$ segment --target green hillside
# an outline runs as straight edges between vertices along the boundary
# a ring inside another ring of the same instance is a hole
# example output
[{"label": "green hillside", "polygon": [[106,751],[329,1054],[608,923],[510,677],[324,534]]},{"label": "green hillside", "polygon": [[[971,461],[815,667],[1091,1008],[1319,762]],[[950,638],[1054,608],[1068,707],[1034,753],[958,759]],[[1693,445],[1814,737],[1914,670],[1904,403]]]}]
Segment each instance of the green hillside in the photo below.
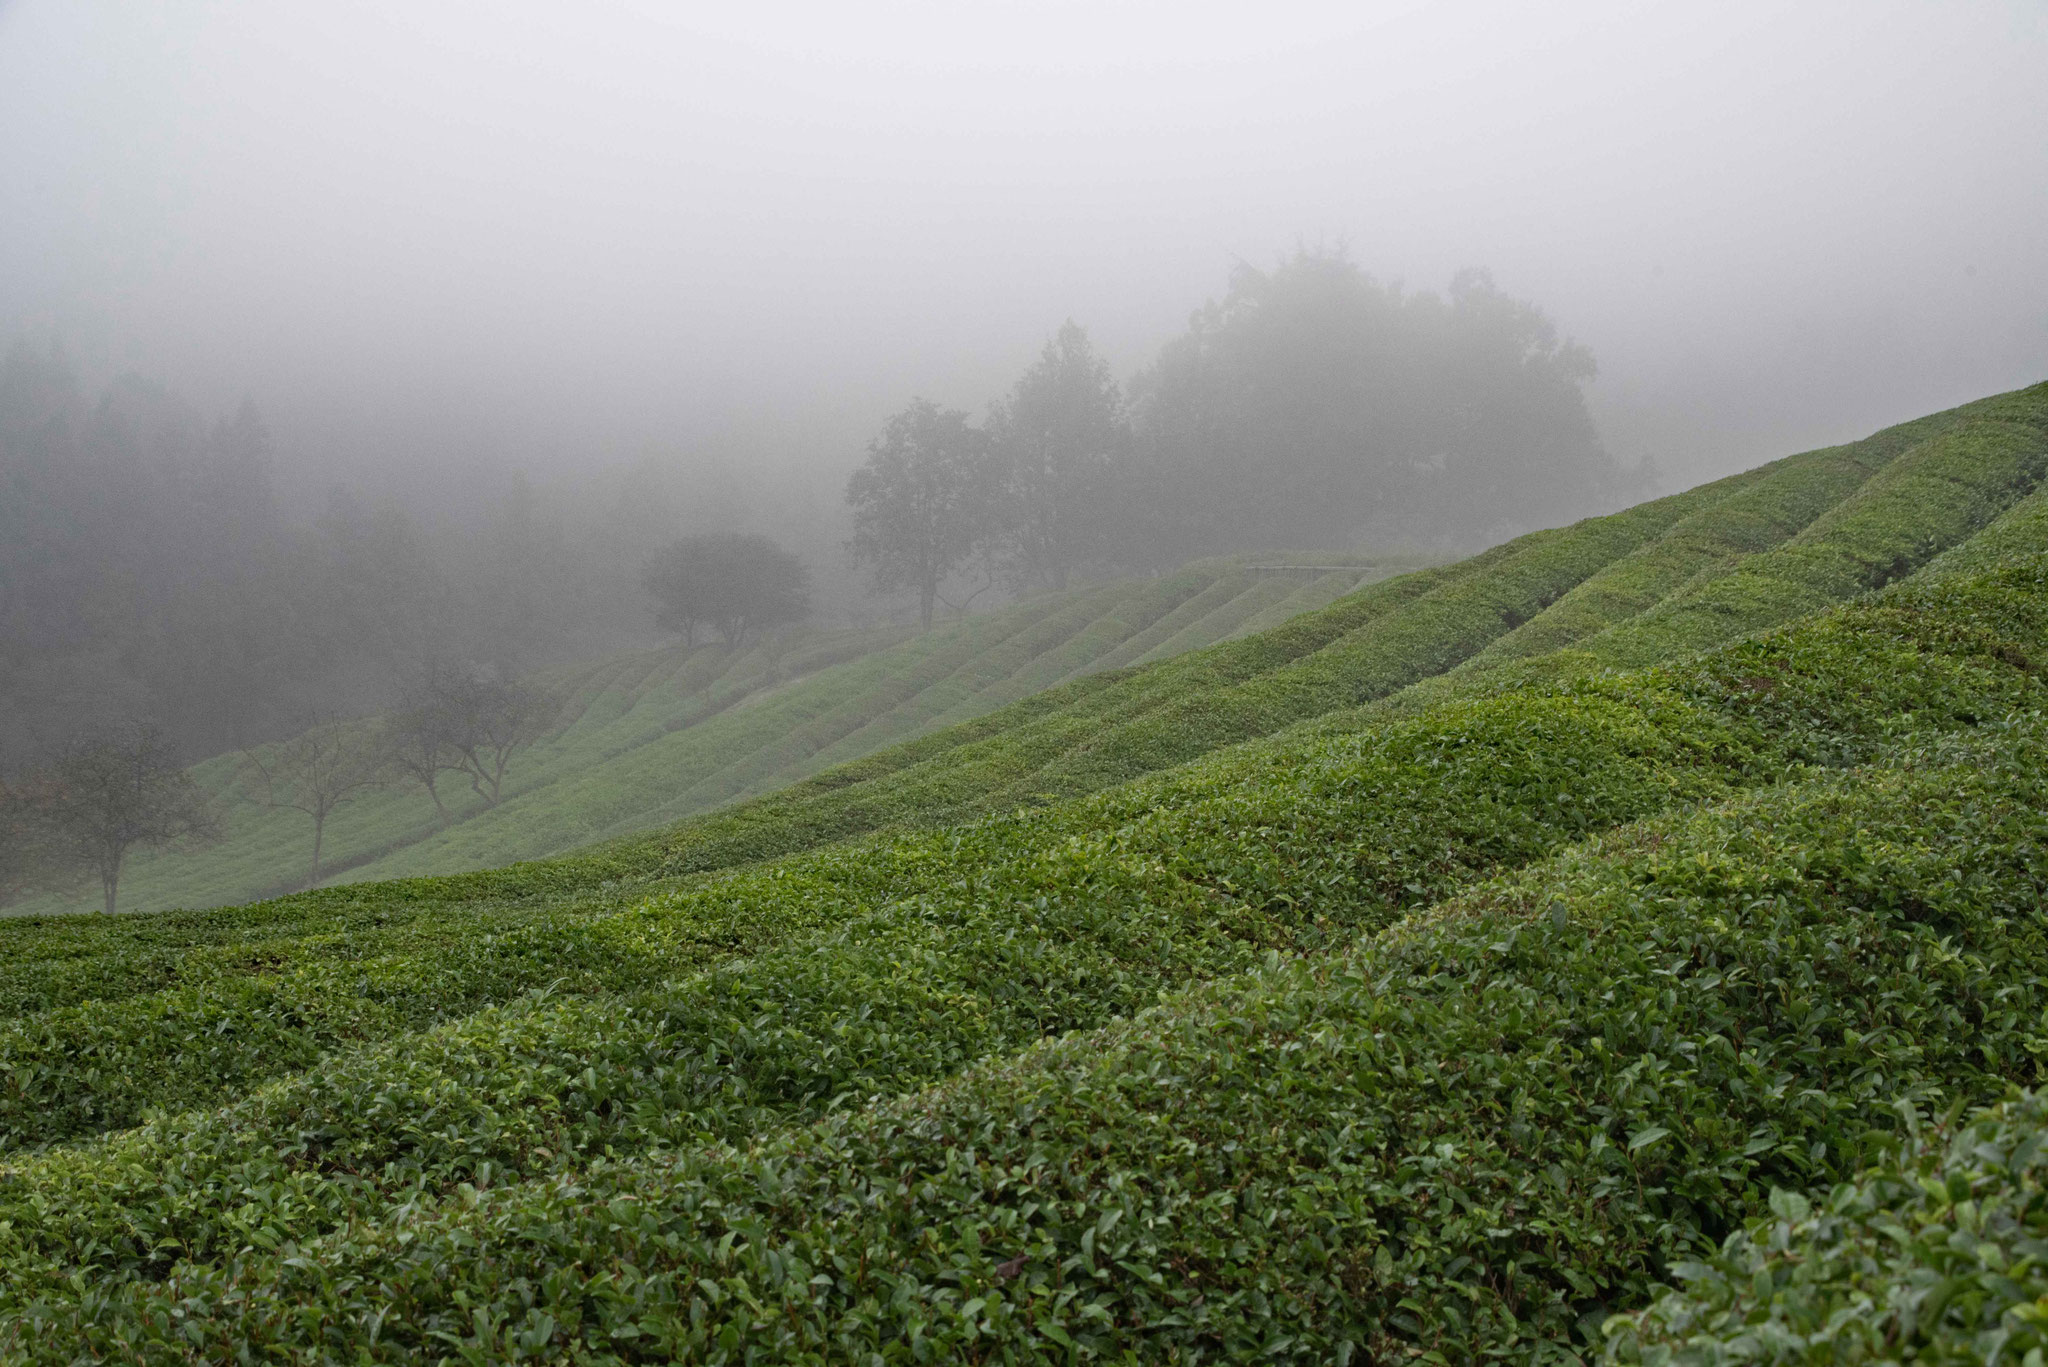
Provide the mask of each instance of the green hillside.
[{"label": "green hillside", "polygon": [[[986,712],[1063,681],[1232,639],[1395,572],[1405,563],[1327,556],[1328,568],[1274,571],[1228,558],[1199,563],[1163,579],[1125,582],[1036,599],[920,635],[903,628],[797,634],[733,652],[717,645],[636,652],[545,673],[536,679],[564,702],[547,736],[514,760],[500,805],[490,807],[451,774],[443,784],[453,819],[445,823],[424,790],[406,786],[366,794],[339,809],[326,828],[322,882],[356,881],[491,867],[669,823]],[[122,906],[129,910],[202,907],[273,895],[302,888],[312,829],[302,813],[261,809],[242,753],[201,763],[193,775],[220,803],[229,837],[207,851],[136,856],[123,875]],[[82,894],[27,904],[28,913],[78,909],[95,900]]]},{"label": "green hillside", "polygon": [[[1875,1323],[1879,1354],[1981,1360],[2034,1343],[2041,1109],[2030,1098],[1949,1131],[1944,1120],[2039,1083],[2048,1037],[2048,384],[1338,596],[1277,626],[1126,670],[1004,666],[1017,700],[659,831],[496,871],[345,886],[216,911],[0,923],[0,1353],[25,1361],[1366,1361],[1615,1355],[1639,1361],[1820,1360]],[[1198,586],[1086,660],[1133,664],[1240,597]]]}]

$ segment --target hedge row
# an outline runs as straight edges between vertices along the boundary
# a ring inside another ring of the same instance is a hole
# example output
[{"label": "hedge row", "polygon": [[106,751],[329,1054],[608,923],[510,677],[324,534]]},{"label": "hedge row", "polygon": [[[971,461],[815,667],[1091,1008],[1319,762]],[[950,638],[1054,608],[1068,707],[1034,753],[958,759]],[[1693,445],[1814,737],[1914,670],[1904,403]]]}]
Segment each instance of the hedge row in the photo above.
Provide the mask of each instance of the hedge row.
[{"label": "hedge row", "polygon": [[[304,1067],[337,1046],[388,1038],[555,981],[576,990],[624,990],[646,985],[662,968],[643,953],[639,940],[573,913],[542,914],[510,931],[458,933],[414,942],[401,953],[359,958],[327,938],[307,943],[308,953],[292,954],[273,942],[260,948],[253,972],[182,979],[169,988],[43,1012],[0,1025],[0,1149],[132,1126],[150,1106],[188,1107]],[[699,901],[709,908],[710,933],[683,937],[693,951],[675,963],[676,971],[739,947],[756,948],[783,933],[784,919],[764,910],[744,933],[733,929],[733,908],[751,894],[753,879],[694,893],[686,914],[695,918]],[[1533,564],[1536,577],[1567,575],[1609,549],[1620,532],[1605,538],[1551,537],[1506,560],[1495,575],[1455,581],[1437,594],[1506,579],[1512,590],[1529,591],[1516,567]],[[801,860],[795,883],[833,887],[846,915],[877,888],[867,851]],[[1410,623],[1386,642],[1389,651],[1412,649],[1418,635],[1460,627],[1459,599],[1431,607],[1434,593],[1392,610],[1391,619]],[[812,929],[819,899],[811,899],[789,926]],[[1355,663],[1367,652],[1354,645],[1344,655]]]},{"label": "hedge row", "polygon": [[1647,1364],[1832,1363],[1904,1360],[1934,1364],[2031,1363],[2048,1349],[2048,1092],[2022,1092],[2004,1104],[1974,1113],[1962,1125],[1925,1125],[1915,1109],[1905,1110],[1905,1139],[1859,1176],[1813,1199],[1795,1190],[1773,1190],[1768,1208],[1715,1250],[1670,1269],[1685,1284],[1639,1314],[1618,1316],[1607,1325],[1610,1361]]},{"label": "hedge row", "polygon": [[2038,712],[1986,723],[1963,738],[1914,737],[1888,764],[1654,821],[1479,890],[1343,955],[1310,957],[1190,993],[1130,1020],[978,1067],[933,1091],[849,1110],[742,1147],[700,1147],[416,1205],[302,1245],[172,1268],[160,1283],[82,1283],[21,1310],[0,1333],[28,1360],[563,1360],[602,1361],[1381,1360],[1420,1351],[1456,1358],[1592,1346],[1611,1310],[1646,1301],[1669,1260],[1710,1249],[1774,1187],[1805,1187],[1853,1172],[1897,1127],[1900,1103],[1936,1108],[2037,1077],[2048,937],[2033,910],[2048,889],[2038,851],[2048,832],[2048,727]]},{"label": "hedge row", "polygon": [[2031,491],[2048,472],[2048,384],[2010,397],[1987,416],[1975,416],[1907,451],[1781,548],[1744,559],[1731,572],[1674,595],[1650,611],[1585,643],[1600,659],[1624,666],[1653,662],[1753,631],[1902,577],[1973,534]]},{"label": "hedge row", "polygon": [[[606,1153],[741,1136],[814,1113],[835,1098],[892,1091],[934,1079],[970,1060],[1134,1010],[1179,983],[1241,967],[1267,949],[1307,950],[1371,927],[1494,866],[1521,862],[1591,830],[1809,761],[1843,762],[1884,743],[1888,720],[1905,713],[1930,732],[1999,711],[2034,688],[1999,652],[2048,624],[2048,594],[2004,587],[1951,589],[1940,614],[1900,603],[1858,610],[1675,674],[1594,681],[1575,691],[1488,699],[1343,741],[1231,755],[1124,795],[862,853],[853,868],[895,867],[872,886],[896,899],[855,924],[776,948],[774,928],[820,924],[818,889],[848,886],[813,882],[792,893],[763,884],[741,898],[765,947],[749,962],[622,1000],[521,1004],[379,1052],[340,1061],[218,1115],[161,1121],[138,1133],[17,1166],[0,1186],[0,1227],[18,1282],[158,1272],[179,1254],[203,1259],[294,1239],[474,1180],[528,1177]],[[614,922],[661,944],[668,910],[703,899],[697,892]]]},{"label": "hedge row", "polygon": [[1885,431],[1863,442],[1781,462],[1749,486],[1673,528],[1672,534],[1613,565],[1462,667],[1428,679],[1391,699],[1379,712],[1415,711],[1452,697],[1601,666],[1636,667],[1705,650],[1901,578],[1953,547],[1964,545],[2004,510],[2029,497],[2048,469],[2048,386],[2039,386]]},{"label": "hedge row", "polygon": [[[652,991],[588,1001],[524,1002],[362,1055],[346,1056],[219,1114],[161,1120],[133,1134],[15,1166],[0,1184],[0,1257],[20,1275],[54,1249],[12,1241],[56,1238],[55,1255],[106,1270],[155,1267],[170,1247],[206,1257],[244,1241],[271,1242],[491,1171],[510,1177],[652,1144],[736,1137],[813,1112],[835,1097],[897,1090],[937,1079],[970,1060],[1140,1009],[1164,990],[1248,966],[1269,949],[1308,950],[1372,926],[1497,864],[1521,862],[1582,834],[1784,765],[1787,755],[1746,744],[1709,711],[1654,695],[1492,701],[1317,755],[1280,756],[1202,798],[1089,834],[1000,821],[945,839],[920,834],[887,851],[904,875],[869,890],[761,885],[735,898],[759,947],[750,959]],[[104,1107],[113,1086],[69,1057],[48,1059],[50,1085],[23,1102],[24,1117],[57,1114],[75,1091]],[[690,893],[610,923],[683,968],[671,926],[704,898]],[[190,1076],[139,1048],[122,1074],[190,1088]],[[878,909],[820,934],[820,923],[865,900]],[[1398,832],[1397,839],[1358,841],[1357,831]]]},{"label": "hedge row", "polygon": [[[567,926],[579,913],[541,912],[536,927],[487,926],[498,910],[478,908],[479,916],[443,916],[425,933],[356,932],[346,941],[309,937],[297,945],[235,943],[209,956],[152,952],[139,963],[96,962],[82,955],[39,977],[16,968],[17,1000],[65,1001],[93,984],[103,997],[141,997],[118,1006],[76,1007],[70,1015],[19,1022],[0,1035],[0,1059],[16,1063],[12,1096],[0,1089],[0,1143],[31,1143],[133,1123],[147,1105],[194,1102],[303,1065],[335,1045],[381,1038],[527,990],[549,969],[533,945],[556,935],[567,941],[562,977],[581,990],[630,988],[648,981],[648,963],[584,950],[592,932]],[[1345,692],[1382,693],[1405,672],[1423,672],[1520,614],[1651,528],[1678,523],[1684,507],[1704,496],[1688,496],[1508,547],[1481,573],[1442,575],[1425,584],[1391,584],[1363,626],[1308,656],[1202,698],[1159,708],[1102,738],[1099,719],[1057,714],[1038,734],[1072,738],[1076,728],[1098,733],[1078,777],[1071,762],[1030,771],[1026,781],[1085,791],[1304,711],[1314,712]],[[1939,511],[1925,487],[1930,476],[1946,476],[1958,525],[1981,520],[2000,494],[2022,486],[2039,461],[2037,447],[1975,420],[1911,451],[1884,473],[1908,472],[1886,499],[1858,498],[1847,515],[1822,518],[1814,545],[1881,563],[1884,556],[1864,543],[1867,528],[1897,526],[1898,490]],[[958,750],[934,765],[960,810],[918,813],[927,822],[989,806],[992,763],[964,763]],[[786,822],[775,836],[802,846],[841,833]],[[62,1101],[77,1075],[108,1079],[91,1102]],[[1015,736],[1000,734],[967,747],[1017,761]],[[864,813],[876,795],[870,783],[840,813]],[[90,1042],[73,1064],[49,1063],[76,1039]],[[1328,623],[1306,622],[1279,635],[1312,640]],[[173,1051],[187,1061],[166,1071],[152,1060]],[[1730,523],[1756,518],[1757,508],[1746,504]],[[1737,500],[1772,483],[1738,485]],[[1033,798],[1013,785],[997,798]],[[357,985],[348,1002],[333,1000],[349,982]],[[1811,486],[1794,482],[1794,501]]]},{"label": "hedge row", "polygon": [[[1488,645],[1538,623],[1577,586],[1624,567],[1639,579],[1668,538],[1693,544],[1724,520],[1731,554],[1770,545],[1807,524],[1898,455],[1953,426],[2031,413],[2044,396],[2025,391],[1890,429],[1849,447],[1808,454],[1617,515],[1518,540],[1458,566],[1377,585],[1257,638],[1191,654],[1106,688],[1080,705],[1014,725],[998,712],[989,731],[920,754],[907,750],[678,827],[668,868],[681,871],[717,867],[893,825],[946,823],[1024,802],[1089,792],[1293,722],[1384,695],[1484,651]],[[1453,696],[1470,682],[1427,691],[1430,700]],[[1631,611],[1658,597],[1646,582]]]},{"label": "hedge row", "polygon": [[1198,649],[1222,639],[1226,629],[1206,625],[1211,618],[1237,599],[1257,581],[1247,572],[1233,567],[1197,594],[1181,602],[1174,609],[1122,641],[1087,667],[1090,674],[1119,669],[1146,660],[1157,647],[1164,659],[1184,652],[1167,644],[1182,632],[1189,632],[1187,649]]},{"label": "hedge row", "polygon": [[[999,690],[978,703],[953,685],[962,668],[1003,658],[1028,673],[1040,651],[1060,657],[1040,664],[1068,674],[1072,655],[1107,643],[1073,627],[1048,638],[1043,619],[1099,605],[1082,623],[1162,611],[1163,580],[1107,587],[1013,607],[903,643],[901,630],[821,633],[732,653],[719,647],[647,652],[551,671],[545,679],[564,693],[563,724],[515,765],[505,805],[487,810],[460,785],[446,796],[458,820],[444,830],[427,796],[410,787],[361,799],[338,812],[329,834],[330,866],[352,880],[404,871],[489,863],[652,823],[813,770],[832,761],[822,751],[838,740],[851,755],[891,738],[881,731],[848,746],[843,737],[905,701],[897,686],[912,674],[940,688],[908,726],[932,726],[942,706],[994,707],[1014,690]],[[302,817],[234,806],[229,843],[194,855],[138,858],[127,881],[137,904],[259,895],[291,886],[291,850],[303,851],[310,834]],[[229,795],[240,789],[232,756],[201,768],[201,780]],[[1194,575],[1196,585],[1229,571],[1214,564]],[[798,677],[837,664],[823,679]],[[1039,645],[1026,650],[1018,640],[1033,635]]]}]

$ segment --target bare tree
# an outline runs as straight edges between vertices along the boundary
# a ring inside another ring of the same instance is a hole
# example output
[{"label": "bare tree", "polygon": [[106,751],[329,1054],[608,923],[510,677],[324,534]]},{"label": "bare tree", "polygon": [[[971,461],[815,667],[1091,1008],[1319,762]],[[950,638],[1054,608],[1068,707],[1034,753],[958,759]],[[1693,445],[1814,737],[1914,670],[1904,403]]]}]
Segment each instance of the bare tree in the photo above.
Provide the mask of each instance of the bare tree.
[{"label": "bare tree", "polygon": [[252,775],[260,804],[270,808],[301,811],[313,820],[313,841],[307,887],[319,882],[325,823],[335,810],[365,790],[382,785],[389,776],[389,760],[377,734],[364,726],[332,722],[312,727],[293,738],[250,752],[245,762]]},{"label": "bare tree", "polygon": [[23,788],[46,842],[42,848],[55,865],[99,874],[107,914],[115,913],[123,861],[130,849],[189,845],[219,838],[219,820],[208,798],[186,774],[159,728],[148,722],[131,722],[83,730],[60,748],[54,758],[29,778]]},{"label": "bare tree", "polygon": [[441,712],[444,739],[457,768],[469,776],[472,790],[494,807],[500,800],[503,780],[513,754],[546,734],[559,711],[559,700],[536,687],[506,680],[491,671],[439,670],[432,680],[433,706]]},{"label": "bare tree", "polygon": [[451,719],[431,680],[409,690],[403,708],[387,717],[381,729],[382,748],[394,774],[411,779],[426,789],[442,823],[449,821],[449,813],[438,792],[438,777],[445,772],[464,769],[462,761],[451,742]]}]

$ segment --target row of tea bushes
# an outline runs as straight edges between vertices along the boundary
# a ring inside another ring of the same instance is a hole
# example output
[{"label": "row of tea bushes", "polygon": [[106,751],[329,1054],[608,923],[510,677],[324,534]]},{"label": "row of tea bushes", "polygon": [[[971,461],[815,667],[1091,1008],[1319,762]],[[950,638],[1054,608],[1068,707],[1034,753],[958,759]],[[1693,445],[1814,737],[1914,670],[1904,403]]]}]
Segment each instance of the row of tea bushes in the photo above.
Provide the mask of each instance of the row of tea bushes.
[{"label": "row of tea bushes", "polygon": [[[581,911],[555,911],[528,918],[535,924],[472,930],[455,916],[394,953],[374,935],[349,944],[310,939],[295,952],[271,939],[253,950],[239,946],[192,963],[174,986],[30,1017],[0,1028],[0,1059],[12,1065],[12,1088],[0,1088],[0,1140],[15,1146],[133,1124],[147,1105],[190,1104],[302,1066],[336,1046],[387,1037],[555,981],[577,990],[621,990],[644,984],[659,968],[637,952],[620,958],[608,931],[577,925]],[[1485,574],[1466,574],[1387,607],[1373,621],[1306,659],[1213,694],[1202,703],[1227,731],[1239,711],[1285,714],[1289,692],[1323,699],[1392,661],[1424,652],[1418,643],[1499,628],[1505,600],[1537,594],[1597,562],[1612,562],[1616,546],[1675,516],[1668,506],[1652,518],[1642,510],[1539,539],[1499,557]],[[1947,487],[1977,501],[1964,521],[1992,505],[1982,488],[2021,488],[2035,449],[2005,434],[1995,446],[2002,459],[1983,457],[1976,425],[1966,424],[1913,450],[1892,466],[1924,481],[1930,469],[1947,475]],[[1861,499],[1863,510],[1816,544],[1855,549],[1857,528],[1896,522],[1885,499]],[[1978,459],[1960,464],[1943,444],[1967,440]],[[714,940],[758,946],[763,935],[732,937],[722,929]],[[1167,710],[1182,720],[1198,705],[1191,699]],[[72,962],[71,982],[84,981],[87,964]],[[1321,673],[1314,685],[1301,684],[1307,665]],[[1087,752],[1098,759],[1115,747],[1100,746]],[[969,748],[1002,744],[1000,734]],[[1154,726],[1156,715],[1124,728]],[[1219,738],[1205,729],[1200,749]]]},{"label": "row of tea bushes", "polygon": [[2048,985],[2039,845],[2048,835],[2048,734],[2035,713],[1895,754],[1893,764],[1776,788],[1626,830],[1469,894],[1338,955],[1291,960],[1176,997],[1129,1020],[979,1066],[933,1090],[844,1111],[746,1145],[687,1149],[416,1205],[297,1246],[170,1268],[160,1282],[80,1283],[17,1312],[8,1348],[30,1359],[393,1361],[944,1360],[1340,1361],[1591,1349],[1611,1311],[1647,1301],[1669,1262],[1708,1251],[1774,1188],[1806,1188],[1851,1174],[1896,1132],[1902,1105],[1937,1109],[2036,1079]]},{"label": "row of tea bushes", "polygon": [[1795,1190],[1775,1189],[1761,1212],[1719,1247],[1671,1268],[1684,1284],[1638,1314],[1618,1316],[1606,1325],[1612,1362],[1667,1365],[1790,1364],[1910,1360],[1930,1364],[2028,1363],[2048,1352],[2048,1130],[2048,1092],[2026,1091],[1957,1123],[1925,1125],[1916,1110],[1906,1110],[1904,1139],[1853,1179],[1812,1197]]},{"label": "row of tea bushes", "polygon": [[[607,1154],[744,1136],[847,1098],[915,1087],[978,1058],[1136,1010],[1175,985],[1241,968],[1269,950],[1315,951],[1453,890],[1491,867],[1512,866],[1623,820],[1780,775],[1799,763],[1855,761],[1901,741],[1893,721],[1908,716],[1922,741],[2001,715],[2040,691],[2005,655],[2048,630],[2048,596],[2035,571],[1898,594],[1677,670],[1476,701],[1357,736],[1222,755],[1208,765],[1089,803],[868,848],[838,865],[797,860],[736,893],[722,883],[605,923],[680,961],[669,921],[715,893],[759,936],[750,960],[641,994],[590,1001],[529,1002],[335,1063],[220,1113],[159,1121],[139,1132],[16,1165],[0,1185],[6,1259],[20,1280],[146,1275],[181,1257],[216,1258],[297,1239],[474,1181],[524,1178]],[[851,924],[831,925],[835,906],[864,900],[877,909]]]}]

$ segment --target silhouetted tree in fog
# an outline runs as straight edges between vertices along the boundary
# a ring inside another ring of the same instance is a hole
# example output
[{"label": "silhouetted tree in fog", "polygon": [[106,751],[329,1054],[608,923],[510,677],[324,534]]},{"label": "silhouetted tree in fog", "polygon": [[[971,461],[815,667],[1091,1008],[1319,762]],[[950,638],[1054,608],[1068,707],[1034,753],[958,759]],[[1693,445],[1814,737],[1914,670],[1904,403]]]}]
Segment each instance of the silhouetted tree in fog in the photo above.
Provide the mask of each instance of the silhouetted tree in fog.
[{"label": "silhouetted tree in fog", "polygon": [[289,739],[250,752],[245,762],[251,773],[258,801],[268,808],[298,810],[313,820],[312,850],[306,887],[318,884],[325,823],[334,810],[366,790],[383,785],[390,775],[389,758],[377,734],[365,725],[331,722],[310,728]]},{"label": "silhouetted tree in fog", "polygon": [[1059,590],[1077,566],[1103,559],[1116,532],[1106,502],[1119,462],[1130,444],[1122,396],[1106,362],[1094,353],[1086,331],[1069,320],[1045,346],[1038,362],[1020,378],[1007,398],[995,406],[988,427],[1003,479],[1002,517],[1012,571],[1019,580]]},{"label": "silhouetted tree in fog", "polygon": [[918,591],[921,625],[930,629],[940,588],[947,576],[965,564],[1000,525],[1000,481],[986,435],[970,426],[967,414],[918,399],[889,419],[881,436],[869,445],[867,461],[849,479],[846,498],[853,511],[854,534],[849,547],[856,562],[869,567],[875,589],[885,592],[908,588]]},{"label": "silhouetted tree in fog", "polygon": [[741,645],[750,634],[803,618],[809,610],[808,574],[800,560],[764,536],[752,534],[711,533],[681,538],[657,552],[644,569],[643,583],[661,604],[659,625],[682,634],[687,644],[694,645],[697,627],[712,626],[729,648]]},{"label": "silhouetted tree in fog", "polygon": [[188,776],[160,730],[151,723],[134,722],[83,730],[62,746],[54,758],[30,776],[23,786],[43,838],[43,851],[53,865],[98,875],[107,914],[116,912],[119,881],[125,857],[131,849],[197,844],[219,838],[219,822],[208,798]]},{"label": "silhouetted tree in fog", "polygon": [[546,734],[560,710],[560,700],[537,687],[505,679],[498,672],[452,666],[435,671],[428,685],[432,712],[443,729],[442,738],[458,769],[469,777],[472,790],[494,807],[500,801],[502,784],[513,754]]},{"label": "silhouetted tree in fog", "polygon": [[1599,444],[1579,387],[1595,373],[1591,355],[1560,337],[1539,309],[1503,294],[1484,271],[1461,271],[1444,296],[1379,285],[1340,252],[1303,251],[1270,272],[1240,265],[1223,300],[1204,307],[1131,386],[1140,460],[1123,491],[1120,516],[1146,563],[1159,567],[1223,549],[1347,546],[1363,541],[1471,544],[1587,514],[1617,492],[1618,472]]},{"label": "silhouetted tree in fog", "polygon": [[437,789],[440,774],[463,769],[462,758],[454,747],[453,720],[448,714],[442,694],[434,687],[431,671],[426,677],[407,688],[401,706],[386,716],[379,731],[385,760],[392,773],[419,783],[430,796],[440,820],[445,823],[450,815]]}]

